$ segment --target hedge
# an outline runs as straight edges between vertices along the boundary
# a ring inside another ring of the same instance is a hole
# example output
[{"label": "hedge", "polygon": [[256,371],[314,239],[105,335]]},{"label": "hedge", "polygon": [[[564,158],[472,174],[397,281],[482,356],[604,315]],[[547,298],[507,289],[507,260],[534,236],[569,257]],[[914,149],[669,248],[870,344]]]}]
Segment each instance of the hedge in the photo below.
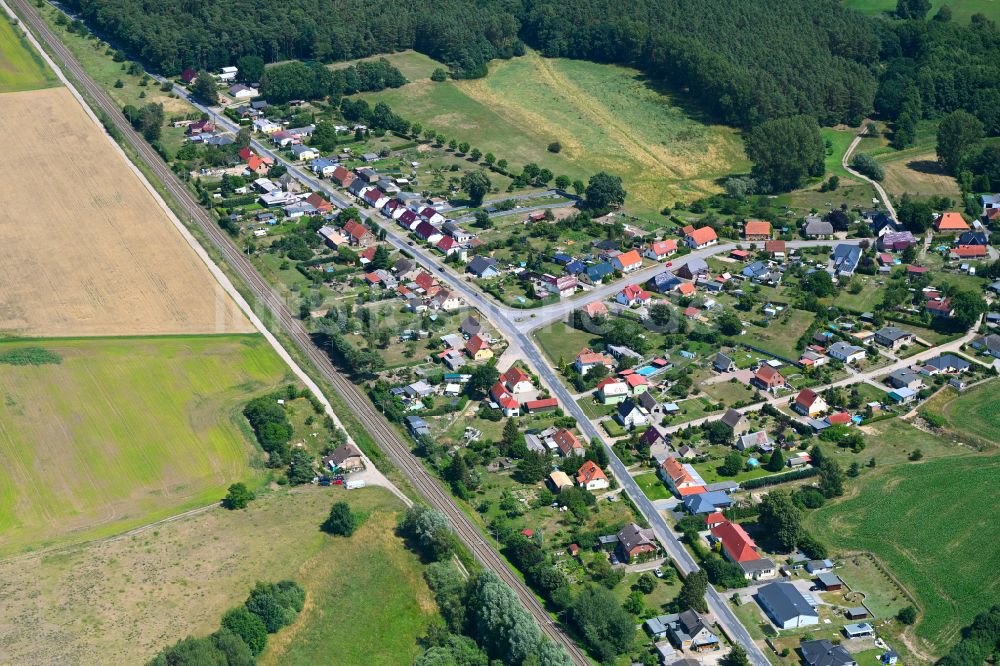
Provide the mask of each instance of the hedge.
[{"label": "hedge", "polygon": [[819,469],[814,467],[808,467],[803,469],[780,474],[756,478],[741,482],[741,488],[745,490],[750,489],[766,487],[792,481],[819,475]]}]

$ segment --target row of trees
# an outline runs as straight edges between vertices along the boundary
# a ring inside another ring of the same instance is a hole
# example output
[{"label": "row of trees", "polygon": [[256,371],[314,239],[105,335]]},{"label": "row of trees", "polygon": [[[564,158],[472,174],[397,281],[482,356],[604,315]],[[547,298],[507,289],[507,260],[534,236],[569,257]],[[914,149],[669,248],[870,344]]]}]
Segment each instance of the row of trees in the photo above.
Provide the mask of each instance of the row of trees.
[{"label": "row of trees", "polygon": [[286,580],[276,583],[258,582],[243,605],[231,609],[223,616],[220,629],[207,637],[195,638],[190,636],[161,651],[149,662],[147,666],[200,666],[209,665],[232,666],[252,666],[266,646],[268,634],[273,634],[294,621],[304,605],[305,591],[295,582]]},{"label": "row of trees", "polygon": [[328,97],[338,98],[360,92],[370,92],[399,87],[407,82],[402,73],[385,58],[365,61],[338,69],[331,69],[318,62],[305,63],[294,61],[267,68],[260,77],[260,92],[270,102],[279,104],[294,99],[316,100]]}]

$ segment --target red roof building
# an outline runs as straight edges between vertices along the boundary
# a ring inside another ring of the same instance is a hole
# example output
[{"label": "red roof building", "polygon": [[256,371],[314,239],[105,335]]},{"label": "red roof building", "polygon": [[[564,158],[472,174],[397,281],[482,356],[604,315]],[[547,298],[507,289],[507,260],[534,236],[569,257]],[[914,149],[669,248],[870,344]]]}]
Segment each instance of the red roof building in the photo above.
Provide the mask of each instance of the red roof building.
[{"label": "red roof building", "polygon": [[525,402],[524,406],[528,412],[536,412],[550,410],[554,409],[558,407],[558,402],[556,398],[548,398]]},{"label": "red roof building", "polygon": [[934,226],[936,232],[943,233],[959,232],[971,229],[960,213],[951,211],[953,212],[945,212],[935,221]]},{"label": "red roof building", "polygon": [[711,534],[721,542],[724,553],[731,561],[738,563],[760,559],[755,542],[740,525],[727,520],[720,523],[711,529]]},{"label": "red roof building", "polygon": [[846,425],[850,423],[852,419],[850,414],[847,412],[838,412],[840,413],[833,414],[827,417],[827,422],[831,425]]},{"label": "red roof building", "polygon": [[762,387],[769,390],[775,388],[780,387],[786,384],[786,379],[773,367],[765,363],[758,368],[754,376],[754,380]]},{"label": "red roof building", "polygon": [[714,229],[710,227],[703,227],[693,230],[686,235],[685,239],[688,245],[695,248],[705,247],[718,241],[718,237]]},{"label": "red roof building", "polygon": [[783,240],[775,240],[771,241],[766,241],[764,247],[764,251],[773,255],[781,254],[784,255],[786,251],[786,242]]},{"label": "red roof building", "polygon": [[330,202],[325,199],[318,193],[314,192],[306,198],[305,202],[313,206],[318,211],[322,213],[332,211],[334,207]]},{"label": "red roof building", "polygon": [[987,256],[987,248],[983,245],[960,245],[950,251],[950,255],[960,259],[966,259],[981,258]]},{"label": "red roof building", "polygon": [[748,240],[765,240],[770,238],[772,230],[770,222],[761,220],[746,220],[744,227],[744,238]]},{"label": "red roof building", "polygon": [[604,488],[608,487],[608,480],[606,475],[597,464],[592,461],[588,460],[580,468],[576,476],[577,484],[582,488],[589,490]]},{"label": "red roof building", "polygon": [[584,455],[584,448],[572,431],[562,427],[553,437],[553,439],[563,456],[576,455]]}]

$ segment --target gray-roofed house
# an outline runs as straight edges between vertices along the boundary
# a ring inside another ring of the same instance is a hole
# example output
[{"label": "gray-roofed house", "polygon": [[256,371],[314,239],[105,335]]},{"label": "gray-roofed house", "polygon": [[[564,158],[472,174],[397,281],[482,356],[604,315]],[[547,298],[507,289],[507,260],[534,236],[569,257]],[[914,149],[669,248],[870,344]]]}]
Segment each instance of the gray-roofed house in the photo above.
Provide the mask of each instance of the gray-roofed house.
[{"label": "gray-roofed house", "polygon": [[614,267],[608,262],[602,262],[588,266],[580,275],[583,281],[593,285],[600,284],[606,278],[614,273]]},{"label": "gray-roofed house", "polygon": [[843,586],[842,580],[835,574],[831,572],[826,572],[818,575],[817,580],[824,590],[840,590]]},{"label": "gray-roofed house", "polygon": [[833,226],[830,222],[822,220],[819,216],[811,215],[806,217],[804,228],[804,233],[806,237],[813,238],[821,238],[830,236],[834,234]]},{"label": "gray-roofed house", "polygon": [[839,275],[852,275],[856,270],[862,254],[861,249],[858,245],[848,244],[839,244],[834,248],[833,259],[835,271]]},{"label": "gray-roofed house", "polygon": [[787,629],[819,624],[818,613],[804,596],[793,584],[785,582],[774,582],[758,588],[756,596],[757,601],[778,628]]},{"label": "gray-roofed house", "polygon": [[706,492],[688,496],[684,498],[683,505],[688,512],[694,515],[699,515],[711,513],[731,507],[734,503],[731,497],[724,492],[720,491]]},{"label": "gray-roofed house", "polygon": [[826,353],[832,358],[843,363],[850,364],[865,358],[866,354],[866,350],[862,347],[849,344],[843,341],[837,341],[828,348]]},{"label": "gray-roofed house", "polygon": [[695,611],[689,609],[678,614],[664,615],[651,618],[644,623],[645,629],[655,638],[661,638],[668,637],[675,646],[681,649],[696,652],[716,649],[719,644],[719,638],[711,631],[703,620]]},{"label": "gray-roofed house", "polygon": [[915,390],[919,388],[923,383],[921,377],[915,372],[908,368],[902,368],[894,371],[887,376],[886,382],[894,388],[907,388]]},{"label": "gray-roofed house", "polygon": [[996,358],[1000,358],[1000,335],[996,334],[989,334],[975,339],[971,344],[972,347]]},{"label": "gray-roofed house", "polygon": [[767,580],[778,576],[778,568],[774,561],[769,558],[760,558],[737,563],[747,580]]},{"label": "gray-roofed house", "polygon": [[971,363],[954,354],[946,353],[925,362],[923,372],[927,374],[933,374],[942,372],[947,373],[959,373],[967,371],[971,367]]},{"label": "gray-roofed house", "polygon": [[805,641],[801,643],[799,649],[805,661],[808,666],[858,666],[851,654],[841,645],[836,645],[827,639]]},{"label": "gray-roofed house", "polygon": [[894,350],[898,349],[901,346],[910,342],[915,338],[914,334],[894,326],[887,326],[877,331],[875,335],[875,341],[879,344]]},{"label": "gray-roofed house", "polygon": [[709,267],[705,260],[697,257],[689,260],[677,269],[677,276],[685,279],[694,280],[699,276],[708,274],[710,272]]},{"label": "gray-roofed house", "polygon": [[824,559],[820,560],[811,560],[806,563],[805,568],[811,574],[817,574],[829,572],[833,569],[834,563],[828,559]]},{"label": "gray-roofed house", "polygon": [[646,286],[651,290],[661,294],[670,292],[681,284],[681,280],[672,272],[668,270],[655,275],[646,282]]},{"label": "gray-roofed house", "polygon": [[713,369],[719,372],[730,372],[736,370],[736,364],[732,359],[719,351],[713,359]]},{"label": "gray-roofed house", "polygon": [[647,414],[641,409],[638,403],[631,398],[627,398],[624,402],[620,403],[614,416],[614,420],[627,429],[644,425],[648,422]]},{"label": "gray-roofed house", "polygon": [[756,449],[767,454],[774,449],[773,442],[766,431],[761,431],[745,434],[739,437],[736,442],[735,448],[740,451],[744,451],[752,449]]},{"label": "gray-roofed house", "polygon": [[710,492],[719,491],[727,493],[732,493],[739,489],[739,484],[733,481],[719,481],[721,482],[710,483],[705,486],[706,490]]},{"label": "gray-roofed house", "polygon": [[360,450],[353,444],[347,443],[334,450],[333,453],[323,459],[326,466],[335,471],[354,471],[364,468],[363,456]]},{"label": "gray-roofed house", "polygon": [[480,320],[470,314],[461,322],[460,329],[462,333],[470,337],[478,335],[484,330],[484,328]]},{"label": "gray-roofed house", "polygon": [[638,559],[646,559],[659,550],[655,535],[652,529],[644,529],[633,523],[629,523],[617,533],[617,549],[622,560],[632,562]]},{"label": "gray-roofed house", "polygon": [[466,270],[479,278],[490,278],[499,276],[499,270],[496,268],[498,261],[490,257],[476,256],[469,263]]},{"label": "gray-roofed house", "polygon": [[729,408],[720,420],[734,432],[734,438],[749,430],[749,423],[743,414],[735,409]]}]

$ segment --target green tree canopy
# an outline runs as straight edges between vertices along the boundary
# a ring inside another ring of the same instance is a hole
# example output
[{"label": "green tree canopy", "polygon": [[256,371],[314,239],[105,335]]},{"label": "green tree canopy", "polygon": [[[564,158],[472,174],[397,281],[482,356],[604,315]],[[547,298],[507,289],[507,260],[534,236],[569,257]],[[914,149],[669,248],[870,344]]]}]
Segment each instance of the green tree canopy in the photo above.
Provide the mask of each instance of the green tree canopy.
[{"label": "green tree canopy", "polygon": [[753,163],[753,174],[757,181],[768,184],[773,191],[784,192],[800,187],[806,178],[822,176],[824,172],[825,146],[816,119],[809,116],[793,116],[763,122],[751,130],[745,139],[747,155]]}]

